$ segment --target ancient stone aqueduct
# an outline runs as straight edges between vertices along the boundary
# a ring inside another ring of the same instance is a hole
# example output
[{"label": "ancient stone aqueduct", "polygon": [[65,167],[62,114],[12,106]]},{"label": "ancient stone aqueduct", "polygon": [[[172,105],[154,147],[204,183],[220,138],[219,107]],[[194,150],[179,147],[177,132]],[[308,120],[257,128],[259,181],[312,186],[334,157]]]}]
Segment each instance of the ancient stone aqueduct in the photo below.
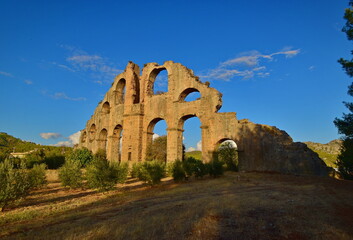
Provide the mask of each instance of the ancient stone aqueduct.
[{"label": "ancient stone aqueduct", "polygon": [[[161,65],[154,63],[149,63],[144,66],[141,76],[139,65],[129,62],[124,72],[118,75],[102,101],[98,105],[91,119],[87,121],[86,128],[81,131],[81,136],[79,147],[86,147],[94,152],[100,149],[106,149],[108,160],[115,161],[143,161],[145,158],[147,146],[152,143],[153,130],[156,123],[161,120],[165,120],[167,125],[167,162],[182,159],[183,127],[185,120],[194,117],[198,117],[201,123],[202,143],[202,157],[205,162],[210,160],[213,152],[222,141],[229,140],[234,140],[238,146],[239,166],[240,170],[255,171],[271,171],[287,173],[327,175],[326,167],[322,160],[303,143],[295,143],[286,132],[280,130],[275,127],[253,123],[247,120],[237,120],[235,112],[217,113],[222,104],[222,94],[215,89],[210,87],[208,83],[202,83],[197,76],[194,76],[193,71],[178,63],[168,61]],[[153,87],[156,76],[164,69],[168,72],[168,92],[162,94],[154,95]],[[201,97],[194,101],[188,102],[184,101],[187,95],[193,92],[199,92]],[[122,149],[120,150],[120,141],[122,137]]]}]

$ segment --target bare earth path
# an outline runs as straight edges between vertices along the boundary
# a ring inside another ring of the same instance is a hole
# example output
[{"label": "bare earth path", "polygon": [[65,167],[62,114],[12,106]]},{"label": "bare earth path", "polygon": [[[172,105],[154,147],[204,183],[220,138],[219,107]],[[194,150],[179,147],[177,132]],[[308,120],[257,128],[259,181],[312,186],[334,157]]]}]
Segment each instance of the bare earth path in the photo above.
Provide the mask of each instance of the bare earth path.
[{"label": "bare earth path", "polygon": [[335,180],[330,178],[310,177],[257,173],[227,173],[223,177],[216,179],[207,178],[178,184],[167,178],[161,185],[152,188],[134,179],[123,185],[119,185],[116,190],[105,194],[89,190],[69,190],[62,188],[53,176],[47,188],[34,192],[18,206],[8,209],[0,215],[0,238],[7,239],[353,239],[353,182]]}]

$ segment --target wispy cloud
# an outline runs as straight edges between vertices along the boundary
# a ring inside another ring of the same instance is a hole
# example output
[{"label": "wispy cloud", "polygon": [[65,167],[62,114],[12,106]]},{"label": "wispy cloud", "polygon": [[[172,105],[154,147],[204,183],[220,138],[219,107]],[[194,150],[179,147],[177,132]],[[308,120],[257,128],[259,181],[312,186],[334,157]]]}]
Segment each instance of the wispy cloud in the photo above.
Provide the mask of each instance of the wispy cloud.
[{"label": "wispy cloud", "polygon": [[94,78],[94,82],[101,84],[102,83],[111,83],[114,77],[123,71],[119,69],[109,59],[96,54],[90,54],[82,50],[72,46],[64,45],[60,46],[69,52],[69,56],[65,60],[65,64],[53,62],[53,64],[60,68],[73,72],[80,73],[88,74],[90,78]]},{"label": "wispy cloud", "polygon": [[28,85],[32,85],[34,83],[30,80],[24,80],[24,83]]},{"label": "wispy cloud", "polygon": [[52,98],[57,99],[64,99],[72,101],[84,101],[87,99],[83,97],[79,97],[75,98],[67,96],[64,92],[56,92],[58,93],[53,93],[55,94],[51,95]]},{"label": "wispy cloud", "polygon": [[79,141],[81,133],[80,131],[79,131],[75,133],[66,138],[68,140],[64,141],[60,141],[57,143],[52,145],[55,146],[64,146],[73,147],[74,145],[79,143]]},{"label": "wispy cloud", "polygon": [[88,100],[84,97],[75,97],[77,98],[67,96],[67,94],[63,92],[57,92],[53,94],[49,93],[47,92],[49,91],[43,90],[42,93],[43,95],[51,97],[51,98],[59,100],[59,99],[63,99],[73,101],[83,101]]},{"label": "wispy cloud", "polygon": [[290,58],[295,56],[300,53],[300,49],[294,50],[290,48],[285,48],[281,51],[276,52],[269,54],[262,54],[258,51],[254,50],[255,51],[246,52],[241,54],[237,57],[226,61],[219,64],[217,68],[209,70],[207,74],[200,78],[208,79],[223,80],[228,81],[235,77],[239,77],[244,80],[253,78],[258,77],[262,78],[270,76],[270,72],[264,64],[266,62],[273,61],[276,57],[280,55]]},{"label": "wispy cloud", "polygon": [[313,71],[315,68],[315,66],[311,66],[307,69],[310,71]]},{"label": "wispy cloud", "polygon": [[0,71],[0,75],[3,75],[4,76],[13,78],[14,76],[10,73],[2,71]]},{"label": "wispy cloud", "polygon": [[63,136],[59,133],[47,132],[49,133],[40,133],[40,136],[44,139],[57,139]]}]

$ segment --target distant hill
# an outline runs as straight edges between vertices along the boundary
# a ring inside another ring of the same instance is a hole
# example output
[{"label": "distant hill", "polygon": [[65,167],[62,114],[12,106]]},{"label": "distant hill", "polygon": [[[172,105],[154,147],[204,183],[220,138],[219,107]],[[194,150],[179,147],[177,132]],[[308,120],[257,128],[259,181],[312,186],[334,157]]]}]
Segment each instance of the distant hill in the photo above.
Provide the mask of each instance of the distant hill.
[{"label": "distant hill", "polygon": [[199,160],[202,160],[202,152],[200,151],[189,151],[191,152],[186,152],[185,155],[187,157],[192,157]]},{"label": "distant hill", "polygon": [[335,163],[337,159],[338,154],[340,153],[340,149],[342,144],[342,140],[340,140],[336,139],[336,140],[331,141],[328,143],[324,144],[312,142],[304,142],[308,147],[317,153],[318,153],[319,157],[325,162],[327,166],[334,167],[336,167]]},{"label": "distant hill", "polygon": [[38,144],[31,142],[24,141],[20,139],[3,132],[0,132],[0,161],[8,157],[9,157],[10,153],[14,152],[19,153],[28,152],[32,150],[39,149],[43,149],[45,153],[47,156],[54,155],[59,155],[71,149],[70,147],[63,147],[47,146]]},{"label": "distant hill", "polygon": [[16,138],[3,132],[0,132],[0,153],[3,154],[8,154],[14,151],[17,152],[26,152],[32,150],[41,146],[41,145],[31,142],[24,141],[18,138]]}]

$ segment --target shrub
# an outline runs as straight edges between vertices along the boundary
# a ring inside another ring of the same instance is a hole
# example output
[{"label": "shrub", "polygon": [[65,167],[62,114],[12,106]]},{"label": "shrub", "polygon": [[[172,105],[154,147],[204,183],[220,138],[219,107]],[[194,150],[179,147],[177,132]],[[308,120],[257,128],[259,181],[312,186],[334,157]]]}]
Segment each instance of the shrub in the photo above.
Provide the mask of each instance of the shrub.
[{"label": "shrub", "polygon": [[[75,149],[71,152],[70,152],[66,158],[66,161],[75,161],[79,162],[81,167],[85,167],[86,166],[93,160],[93,156],[91,151],[86,148],[81,148],[79,149]],[[101,157],[105,158],[106,155],[104,150],[97,150],[99,151],[95,154],[96,156],[97,157]]]},{"label": "shrub", "polygon": [[59,178],[63,186],[67,186],[71,188],[77,188],[82,186],[82,178],[81,163],[78,161],[73,160],[69,158],[61,168],[59,168]]},{"label": "shrub", "polygon": [[139,171],[138,176],[139,179],[146,182],[151,185],[154,185],[160,182],[160,181],[165,175],[165,164],[157,161],[151,161],[143,163]]},{"label": "shrub", "polygon": [[105,153],[98,151],[94,156],[94,160],[88,165],[86,173],[87,183],[90,188],[94,188],[103,191],[107,191],[113,189],[117,183],[123,183],[126,181],[128,173],[128,164],[124,163],[120,164],[116,162],[110,162],[105,158]]},{"label": "shrub", "polygon": [[238,171],[238,159],[237,152],[236,148],[233,147],[230,142],[225,142],[225,143],[221,145],[219,149],[217,154],[220,161],[225,163],[227,167],[227,170],[236,171]]},{"label": "shrub", "polygon": [[133,163],[130,173],[130,174],[132,178],[137,178],[139,174],[139,172],[142,166],[142,163]]},{"label": "shrub", "polygon": [[201,178],[205,175],[209,173],[209,170],[205,164],[200,160],[196,160],[195,164],[194,165],[194,174],[196,178],[202,177]]},{"label": "shrub", "polygon": [[0,207],[1,211],[10,203],[15,201],[27,195],[31,187],[30,183],[28,180],[28,174],[26,169],[26,165],[24,161],[21,162],[19,169],[15,169],[12,161],[7,159],[0,163]]},{"label": "shrub", "polygon": [[29,170],[28,175],[28,179],[30,183],[31,188],[38,188],[46,184],[47,183],[46,179],[46,175],[45,170],[47,166],[44,164],[36,165],[38,164],[34,165],[32,169]]},{"label": "shrub", "polygon": [[61,167],[65,162],[65,156],[63,155],[57,155],[53,154],[53,155],[46,156],[44,159],[44,163],[47,165],[48,169],[57,169]]},{"label": "shrub", "polygon": [[174,162],[168,162],[166,165],[166,176],[170,177],[174,176],[173,175]]},{"label": "shrub", "polygon": [[195,169],[195,165],[197,160],[196,159],[192,157],[187,157],[189,158],[184,159],[183,164],[182,164],[186,174],[186,177],[191,177],[193,174]]},{"label": "shrub", "polygon": [[176,160],[173,165],[172,174],[174,181],[181,181],[185,179],[186,178],[186,174],[184,168],[183,169],[183,164],[180,160]]},{"label": "shrub", "polygon": [[206,169],[207,167],[210,176],[217,177],[223,175],[223,162],[222,162],[217,159],[213,159],[209,164],[208,162]]}]

